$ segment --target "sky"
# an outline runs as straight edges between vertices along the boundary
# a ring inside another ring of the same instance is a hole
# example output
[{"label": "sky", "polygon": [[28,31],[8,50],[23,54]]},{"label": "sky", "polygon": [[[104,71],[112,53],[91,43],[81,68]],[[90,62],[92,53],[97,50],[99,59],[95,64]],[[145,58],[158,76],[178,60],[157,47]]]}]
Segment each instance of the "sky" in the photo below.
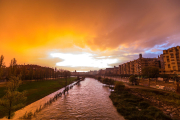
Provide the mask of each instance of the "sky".
[{"label": "sky", "polygon": [[0,55],[4,55],[6,66],[9,66],[11,59],[16,58],[18,64],[37,64],[42,66],[55,67],[73,71],[83,71],[96,70],[113,67],[138,58],[139,52],[145,57],[157,57],[166,49],[180,45],[180,0],[0,0]]}]

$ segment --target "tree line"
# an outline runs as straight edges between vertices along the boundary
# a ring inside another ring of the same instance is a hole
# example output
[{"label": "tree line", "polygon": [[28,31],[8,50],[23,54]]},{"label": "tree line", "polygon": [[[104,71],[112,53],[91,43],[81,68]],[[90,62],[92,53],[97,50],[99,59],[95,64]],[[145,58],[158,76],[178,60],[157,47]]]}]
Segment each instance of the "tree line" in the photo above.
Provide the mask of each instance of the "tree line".
[{"label": "tree line", "polygon": [[17,76],[15,77],[19,76],[21,80],[37,80],[51,78],[57,78],[61,76],[62,77],[71,76],[70,71],[60,70],[59,71],[56,67],[55,69],[47,67],[43,67],[36,65],[19,65],[17,64],[17,60],[14,58],[11,60],[10,65],[11,66],[7,67],[5,66],[4,57],[5,56],[1,55],[0,60],[0,80],[10,80],[11,76]]}]

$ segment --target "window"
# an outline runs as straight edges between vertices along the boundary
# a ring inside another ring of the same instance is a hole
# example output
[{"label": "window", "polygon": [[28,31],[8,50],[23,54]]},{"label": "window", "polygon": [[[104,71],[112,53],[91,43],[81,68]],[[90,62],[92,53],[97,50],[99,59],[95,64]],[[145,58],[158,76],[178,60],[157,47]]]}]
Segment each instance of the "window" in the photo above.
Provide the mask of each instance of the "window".
[{"label": "window", "polygon": [[173,66],[173,70],[176,70],[176,66]]},{"label": "window", "polygon": [[169,50],[169,52],[173,52],[173,50]]},{"label": "window", "polygon": [[173,59],[171,59],[171,61],[176,61]]},{"label": "window", "polygon": [[168,64],[168,68],[170,68],[170,64]]}]

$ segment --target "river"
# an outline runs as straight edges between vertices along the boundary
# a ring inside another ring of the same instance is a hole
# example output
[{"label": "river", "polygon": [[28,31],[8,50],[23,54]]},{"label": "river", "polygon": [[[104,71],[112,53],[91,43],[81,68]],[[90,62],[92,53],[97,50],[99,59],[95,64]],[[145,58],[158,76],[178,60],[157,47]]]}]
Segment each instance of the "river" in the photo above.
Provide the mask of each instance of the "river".
[{"label": "river", "polygon": [[100,120],[124,120],[124,118],[120,115],[118,113],[112,103],[112,102],[109,97],[110,93],[108,88],[102,86],[102,83],[92,78],[86,78],[85,80],[80,82],[80,84],[73,87],[73,89],[69,90],[68,94],[59,98],[49,106],[43,109],[43,110],[36,114],[36,116],[32,119],[35,120],[59,120],[64,119],[75,120],[79,119]]}]

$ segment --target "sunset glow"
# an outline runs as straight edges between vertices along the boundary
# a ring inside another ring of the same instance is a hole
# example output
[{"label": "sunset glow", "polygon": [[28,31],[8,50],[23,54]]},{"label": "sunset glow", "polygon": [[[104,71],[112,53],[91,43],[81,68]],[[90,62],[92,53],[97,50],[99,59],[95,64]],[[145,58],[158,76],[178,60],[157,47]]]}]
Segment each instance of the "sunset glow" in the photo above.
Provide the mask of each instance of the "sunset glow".
[{"label": "sunset glow", "polygon": [[122,1],[120,0],[105,0],[101,1],[97,0],[79,0],[75,1],[63,0],[10,0],[12,1],[4,0],[0,0],[0,55],[4,55],[6,67],[9,66],[10,61],[13,57],[17,59],[18,64],[36,64],[44,66],[62,68],[72,71],[77,70],[82,71],[97,70],[101,68],[112,67],[137,58],[139,53],[141,53],[147,57],[156,57],[160,54],[162,54],[162,49],[166,49],[180,44],[180,26],[179,22],[180,10],[180,0],[160,0],[156,1],[148,0],[143,1],[139,0]]},{"label": "sunset glow", "polygon": [[117,59],[105,59],[107,58],[103,59],[102,58],[100,59],[95,59],[94,57],[95,55],[88,53],[77,54],[67,53],[69,54],[61,53],[53,53],[50,55],[54,58],[57,57],[63,60],[64,61],[56,63],[57,66],[63,66],[78,67],[90,67],[101,68],[105,68],[110,67],[109,64],[112,64],[117,62]]}]

